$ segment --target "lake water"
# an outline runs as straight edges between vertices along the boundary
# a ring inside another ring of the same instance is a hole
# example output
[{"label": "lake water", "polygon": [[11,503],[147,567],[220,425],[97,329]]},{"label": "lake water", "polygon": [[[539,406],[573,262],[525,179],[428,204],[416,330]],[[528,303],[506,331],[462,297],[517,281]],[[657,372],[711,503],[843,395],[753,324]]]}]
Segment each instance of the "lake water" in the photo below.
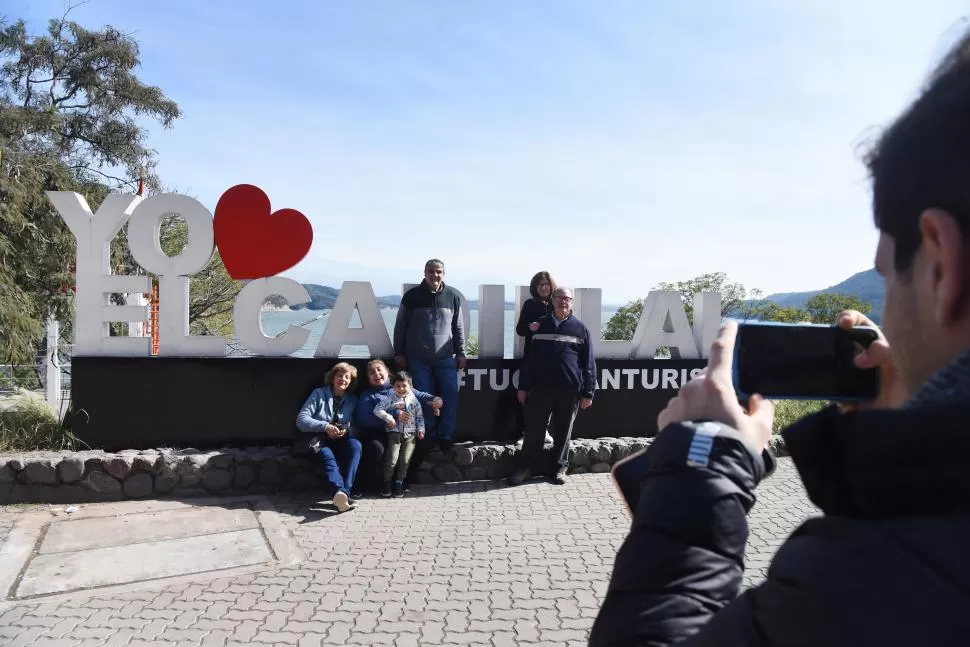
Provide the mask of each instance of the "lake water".
[{"label": "lake water", "polygon": [[[307,310],[267,310],[262,312],[261,319],[264,333],[271,336],[281,333],[290,325],[302,326],[310,330],[310,336],[306,344],[292,356],[301,357],[312,357],[322,334],[331,310]],[[514,330],[517,313],[511,310],[505,310],[504,357],[512,358],[514,341],[516,336]],[[348,346],[343,347],[341,357],[369,357],[366,346]],[[393,329],[398,309],[381,309],[381,313],[388,331],[393,340]],[[478,310],[470,310],[470,330],[468,334],[478,337]],[[602,320],[604,325],[617,310],[613,309],[603,309]],[[360,327],[360,322],[356,311],[351,321],[351,327]]]}]

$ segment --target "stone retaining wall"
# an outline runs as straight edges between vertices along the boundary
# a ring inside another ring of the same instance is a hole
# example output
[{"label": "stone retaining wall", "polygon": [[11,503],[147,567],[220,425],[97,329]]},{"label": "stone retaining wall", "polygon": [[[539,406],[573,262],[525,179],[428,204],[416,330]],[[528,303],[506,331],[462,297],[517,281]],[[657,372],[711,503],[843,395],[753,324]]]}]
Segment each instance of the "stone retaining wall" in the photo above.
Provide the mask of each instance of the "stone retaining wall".
[{"label": "stone retaining wall", "polygon": [[[76,503],[145,498],[207,496],[214,494],[266,493],[280,491],[312,491],[321,487],[319,462],[311,457],[293,457],[289,447],[255,447],[242,449],[226,448],[213,451],[190,449],[131,450],[114,453],[99,451],[67,452],[34,452],[0,456],[0,504],[19,503]],[[517,448],[514,444],[457,444],[449,455],[435,451],[420,465],[417,483],[428,483],[502,479],[510,474]],[[645,438],[607,438],[573,440],[570,473],[607,473],[615,462],[649,445],[652,440]],[[781,437],[775,437],[774,448],[779,455],[785,455]]]}]

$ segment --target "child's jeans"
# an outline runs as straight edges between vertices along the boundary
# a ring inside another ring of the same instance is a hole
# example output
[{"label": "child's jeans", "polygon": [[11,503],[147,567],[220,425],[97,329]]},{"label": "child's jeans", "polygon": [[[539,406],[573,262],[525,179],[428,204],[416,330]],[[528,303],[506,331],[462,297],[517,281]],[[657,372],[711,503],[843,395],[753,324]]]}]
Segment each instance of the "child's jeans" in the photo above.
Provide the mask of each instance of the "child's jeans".
[{"label": "child's jeans", "polygon": [[384,481],[389,483],[393,479],[397,481],[403,481],[406,477],[410,461],[415,447],[416,435],[412,434],[405,436],[399,432],[388,432],[387,447],[384,458]]}]

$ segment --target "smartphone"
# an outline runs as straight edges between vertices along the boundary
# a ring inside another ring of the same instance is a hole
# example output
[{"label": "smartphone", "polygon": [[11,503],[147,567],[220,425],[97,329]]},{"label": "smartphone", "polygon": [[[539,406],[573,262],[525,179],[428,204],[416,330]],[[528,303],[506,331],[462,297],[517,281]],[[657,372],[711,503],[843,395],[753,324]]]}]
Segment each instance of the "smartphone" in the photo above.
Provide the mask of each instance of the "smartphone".
[{"label": "smartphone", "polygon": [[768,322],[739,324],[735,346],[733,369],[733,378],[735,389],[740,399],[746,400],[756,393],[768,399],[825,400],[840,402],[874,400],[879,390],[879,369],[861,369],[855,366],[853,359],[879,337],[878,331],[871,327],[857,327],[847,330],[834,325],[804,324],[787,324]]},{"label": "smartphone", "polygon": [[646,448],[637,452],[615,463],[612,469],[612,475],[614,483],[630,514],[634,514],[639,502],[643,477],[647,470]]}]

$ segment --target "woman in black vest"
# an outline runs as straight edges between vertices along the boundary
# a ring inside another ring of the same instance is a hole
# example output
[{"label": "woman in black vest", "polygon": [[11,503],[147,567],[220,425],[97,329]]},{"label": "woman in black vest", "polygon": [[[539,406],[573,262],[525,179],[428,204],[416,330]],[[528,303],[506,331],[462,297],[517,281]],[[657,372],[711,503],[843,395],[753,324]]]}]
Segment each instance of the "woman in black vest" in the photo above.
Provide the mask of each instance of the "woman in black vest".
[{"label": "woman in black vest", "polygon": [[[516,333],[524,338],[523,363],[528,356],[533,334],[539,328],[538,320],[551,313],[553,308],[551,297],[557,286],[555,281],[547,271],[540,271],[533,276],[530,283],[530,291],[531,297],[522,304],[518,322],[516,326]],[[524,411],[520,404],[516,409],[516,418],[519,434],[524,433],[525,424]],[[551,442],[551,437],[547,435],[547,440]]]}]

